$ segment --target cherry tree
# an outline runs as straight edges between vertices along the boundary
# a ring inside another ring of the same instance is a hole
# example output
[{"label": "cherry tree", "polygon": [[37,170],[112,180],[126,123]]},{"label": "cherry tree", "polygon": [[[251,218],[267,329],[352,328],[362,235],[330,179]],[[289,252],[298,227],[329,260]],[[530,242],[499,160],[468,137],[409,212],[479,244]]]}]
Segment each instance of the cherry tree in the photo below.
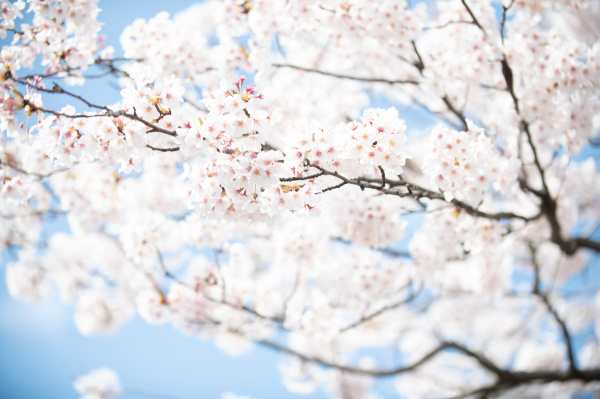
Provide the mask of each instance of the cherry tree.
[{"label": "cherry tree", "polygon": [[[0,249],[15,256],[4,269],[10,295],[26,301],[39,301],[54,293],[74,307],[74,323],[83,335],[112,333],[137,313],[150,324],[171,323],[184,333],[211,340],[227,354],[243,354],[256,344],[282,352],[281,379],[290,392],[309,393],[322,388],[333,398],[376,398],[370,386],[377,377],[393,377],[398,394],[406,398],[561,397],[600,393],[600,299],[597,261],[600,250],[600,179],[593,154],[600,121],[600,3],[593,0],[453,0],[416,4],[402,0],[225,0],[200,3],[173,17],[164,11],[149,20],[137,19],[120,34],[121,50],[105,45],[97,17],[101,11],[97,0],[0,0],[0,37],[5,40],[0,57]],[[75,387],[86,398],[115,397],[121,390],[116,374],[102,368],[76,380]],[[121,100],[113,104],[100,103],[86,85],[91,79],[119,79]],[[45,224],[54,217],[68,221],[68,230],[42,234]],[[392,366],[384,357],[391,352],[400,354]],[[53,107],[57,98],[69,105]]]}]

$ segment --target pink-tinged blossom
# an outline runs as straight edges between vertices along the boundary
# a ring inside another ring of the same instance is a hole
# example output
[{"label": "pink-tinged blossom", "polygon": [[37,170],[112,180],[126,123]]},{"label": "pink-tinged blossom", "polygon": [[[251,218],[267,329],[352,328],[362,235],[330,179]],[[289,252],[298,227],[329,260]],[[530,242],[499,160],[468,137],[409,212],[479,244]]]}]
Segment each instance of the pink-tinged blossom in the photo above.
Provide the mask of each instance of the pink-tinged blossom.
[{"label": "pink-tinged blossom", "polygon": [[21,0],[15,2],[11,2],[7,0],[0,0],[0,8],[2,11],[0,23],[0,39],[5,39],[7,34],[6,29],[13,29],[15,26],[14,20],[18,18],[22,18],[23,16],[21,12],[25,7],[25,2]]},{"label": "pink-tinged blossom", "polygon": [[472,122],[468,121],[469,129],[465,131],[457,131],[444,126],[437,126],[430,135],[430,151],[424,162],[423,170],[429,178],[431,186],[442,191],[447,201],[451,201],[453,198],[475,204],[479,203],[483,198],[484,193],[492,187],[499,192],[506,193],[513,189],[517,179],[517,173],[520,163],[517,158],[503,158],[494,147],[491,139],[484,134],[483,129],[476,127]]},{"label": "pink-tinged blossom", "polygon": [[338,191],[330,194],[331,198],[328,205],[325,209],[325,214],[329,216],[333,225],[333,233],[348,241],[368,246],[379,248],[390,246],[403,238],[407,222],[400,219],[400,211],[403,201],[399,199],[392,201],[388,198],[380,196],[365,196],[358,187],[344,187]]}]

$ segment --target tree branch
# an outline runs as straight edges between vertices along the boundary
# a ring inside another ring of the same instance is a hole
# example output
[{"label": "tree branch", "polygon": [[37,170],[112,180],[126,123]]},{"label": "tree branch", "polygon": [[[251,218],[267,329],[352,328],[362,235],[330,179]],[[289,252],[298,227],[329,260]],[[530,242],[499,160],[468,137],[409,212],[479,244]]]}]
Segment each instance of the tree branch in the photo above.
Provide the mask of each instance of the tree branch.
[{"label": "tree branch", "polygon": [[486,32],[482,25],[481,25],[476,17],[468,5],[465,0],[461,0],[462,3],[467,10],[472,19],[474,24],[482,31],[485,36],[486,34]]},{"label": "tree branch", "polygon": [[272,66],[282,68],[289,68],[309,72],[315,73],[323,75],[344,79],[375,83],[398,84],[409,84],[418,85],[419,82],[411,80],[392,80],[380,78],[359,77],[342,74],[340,74],[314,69],[288,64],[280,64],[276,63]]},{"label": "tree branch", "polygon": [[180,150],[180,148],[179,147],[163,148],[155,147],[150,145],[146,145],[146,147],[151,149],[155,151],[164,152],[175,152]]},{"label": "tree branch", "polygon": [[338,333],[342,333],[355,328],[373,319],[390,310],[392,310],[409,303],[419,295],[422,291],[422,287],[418,290],[413,292],[412,294],[400,301],[383,307],[376,311],[362,317],[358,320],[353,323],[342,328]]},{"label": "tree branch", "polygon": [[[362,178],[356,179],[349,179],[341,175],[337,172],[332,172],[318,165],[310,163],[308,166],[316,168],[324,175],[334,176],[342,181],[339,185],[322,190],[322,192],[328,191],[339,186],[349,184],[357,186],[362,189],[366,188],[376,190],[385,194],[398,196],[404,198],[425,198],[445,201],[443,193],[438,193],[410,183],[386,180],[389,188],[381,188],[382,180]],[[474,207],[456,199],[449,202],[473,216],[497,220],[506,219],[520,219],[526,221],[530,221],[539,218],[539,215],[528,217],[509,212],[488,213],[481,211]],[[408,189],[406,193],[392,188],[398,186],[402,186]]]},{"label": "tree branch", "polygon": [[451,342],[444,342],[410,365],[389,369],[365,369],[348,366],[301,353],[278,343],[266,340],[260,340],[256,343],[309,362],[355,374],[381,377],[398,375],[413,371],[430,361],[440,353],[448,349],[453,349],[477,361],[481,367],[494,374],[497,378],[497,383],[491,386],[501,386],[505,389],[539,381],[567,381],[571,380],[600,381],[600,369],[583,370],[576,373],[571,372],[549,371],[523,372],[514,372],[501,369],[483,355],[475,352],[459,344]]},{"label": "tree branch", "polygon": [[463,130],[466,131],[468,130],[468,127],[466,119],[462,112],[455,108],[455,107],[451,102],[447,96],[447,95],[442,96],[442,100],[446,105],[449,111],[459,118],[461,122]]},{"label": "tree branch", "polygon": [[300,359],[327,367],[333,368],[355,374],[375,376],[380,376],[378,377],[397,375],[412,371],[426,363],[433,358],[439,353],[452,346],[449,344],[442,344],[421,358],[421,359],[410,365],[387,370],[379,369],[363,369],[344,365],[315,357],[301,353],[290,348],[268,340],[255,341],[261,345],[271,348],[283,353],[297,357]]},{"label": "tree branch", "polygon": [[[529,146],[531,147],[534,158],[534,163],[540,175],[542,186],[541,190],[531,188],[526,181],[520,181],[521,187],[529,190],[540,199],[541,203],[540,209],[542,214],[546,216],[551,228],[551,238],[552,242],[558,245],[565,254],[570,255],[574,254],[579,248],[585,248],[600,252],[600,242],[594,241],[587,238],[573,238],[567,239],[563,238],[559,221],[558,221],[556,200],[551,195],[546,181],[545,170],[541,164],[538,152],[536,147],[529,127],[529,123],[521,117],[520,126],[521,130],[525,133]],[[506,85],[506,89],[512,97],[516,112],[520,115],[519,101],[514,90],[514,77],[513,72],[506,58],[501,59],[502,71]]]}]

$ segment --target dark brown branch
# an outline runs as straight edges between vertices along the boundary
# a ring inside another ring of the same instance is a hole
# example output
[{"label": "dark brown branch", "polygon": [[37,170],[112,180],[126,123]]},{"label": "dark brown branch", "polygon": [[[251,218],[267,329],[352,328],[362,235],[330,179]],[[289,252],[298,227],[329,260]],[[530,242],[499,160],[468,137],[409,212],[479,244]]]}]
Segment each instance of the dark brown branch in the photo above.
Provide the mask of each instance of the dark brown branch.
[{"label": "dark brown branch", "polygon": [[600,252],[600,242],[595,241],[585,238],[575,238],[567,241],[563,241],[563,244],[562,248],[566,251],[567,254],[571,254],[577,251],[578,248],[584,248],[591,249],[597,252]]},{"label": "dark brown branch", "polygon": [[180,148],[178,147],[164,148],[160,148],[149,145],[146,145],[146,147],[151,149],[155,151],[164,152],[175,152],[180,150]]},{"label": "dark brown branch", "polygon": [[[525,133],[528,143],[532,150],[535,165],[540,175],[542,186],[541,190],[531,188],[526,181],[520,180],[521,187],[531,192],[539,198],[541,202],[540,207],[542,215],[545,215],[550,225],[552,242],[559,246],[564,253],[568,255],[573,255],[579,248],[585,248],[600,252],[600,242],[595,241],[587,238],[571,238],[567,239],[563,238],[560,224],[558,218],[556,201],[551,195],[546,181],[545,170],[541,164],[539,155],[535,144],[527,121],[521,118],[520,125],[521,130]],[[516,112],[520,115],[519,102],[514,90],[514,77],[513,72],[506,58],[501,59],[502,71],[507,88],[506,89],[512,97]]]},{"label": "dark brown branch", "polygon": [[382,166],[378,166],[379,171],[380,169],[381,177],[382,181],[381,186],[382,189],[385,188],[386,184],[386,179],[385,172]]},{"label": "dark brown branch", "polygon": [[468,127],[466,119],[462,112],[457,109],[452,103],[446,95],[442,97],[442,101],[444,102],[447,107],[449,111],[459,118],[462,124],[462,127],[464,131],[468,131]]},{"label": "dark brown branch", "polygon": [[450,342],[446,342],[447,347],[455,349],[460,352],[476,360],[482,367],[491,372],[501,379],[509,376],[512,373],[501,369],[483,355],[475,352],[463,346],[456,343]]},{"label": "dark brown branch", "polygon": [[574,352],[571,335],[565,322],[560,316],[554,308],[550,302],[546,294],[540,292],[537,294],[542,300],[560,328],[567,347],[567,352],[569,363],[569,371],[575,374],[580,373],[576,366]]},{"label": "dark brown branch", "polygon": [[[116,111],[111,110],[108,106],[102,106],[94,104],[82,97],[66,90],[55,84],[51,90],[43,88],[36,87],[37,90],[48,93],[60,94],[64,94],[73,98],[77,99],[87,105],[88,107],[98,109],[105,112],[102,114],[82,114],[70,115],[40,107],[23,98],[23,104],[29,106],[32,112],[40,111],[41,112],[74,119],[77,118],[104,117],[114,117],[123,116],[131,120],[134,120],[142,123],[150,128],[150,132],[157,132],[169,135],[175,137],[177,136],[177,132],[166,129],[160,127],[141,118],[135,114],[128,113],[122,110]],[[14,80],[19,83],[27,85],[29,83],[18,80]]]},{"label": "dark brown branch", "polygon": [[[50,90],[44,88],[36,87],[37,90],[48,93],[53,93],[64,94],[73,98],[77,99],[87,105],[88,107],[103,110],[107,110],[107,106],[102,106],[96,105],[90,102],[82,97],[78,95],[65,90],[57,84],[55,83],[52,89]],[[17,80],[15,81],[23,84],[25,83],[21,81]]]},{"label": "dark brown branch", "polygon": [[534,162],[539,173],[542,181],[543,190],[543,194],[552,200],[550,197],[550,192],[546,182],[545,175],[545,170],[542,166],[539,157],[536,146],[535,145],[529,128],[529,124],[525,121],[521,121],[521,129],[525,132],[527,139],[532,151],[534,158]]},{"label": "dark brown branch", "polygon": [[474,21],[459,20],[455,20],[457,21],[450,21],[442,25],[425,27],[423,29],[424,31],[442,29],[449,26],[457,24],[467,24],[474,25]]},{"label": "dark brown branch", "polygon": [[399,251],[388,248],[377,248],[378,251],[394,257],[411,258],[411,256],[409,252],[403,251]]},{"label": "dark brown branch", "polygon": [[319,177],[325,175],[322,173],[318,173],[316,174],[305,176],[292,177],[286,178],[280,178],[279,180],[283,182],[289,182],[305,180],[311,180]]},{"label": "dark brown branch", "polygon": [[53,115],[72,119],[106,117],[116,117],[123,116],[129,119],[137,121],[145,125],[151,129],[147,132],[153,132],[162,133],[170,136],[177,137],[177,132],[162,128],[145,120],[134,114],[128,113],[122,110],[114,111],[107,107],[95,106],[105,110],[105,113],[91,114],[77,114],[71,115],[37,106],[26,99],[23,99],[23,104],[29,106],[32,112],[37,112],[37,111]]},{"label": "dark brown branch", "polygon": [[287,354],[291,355],[303,360],[339,370],[355,374],[378,376],[388,376],[397,375],[412,371],[418,368],[433,358],[439,353],[452,346],[449,344],[442,344],[411,365],[388,370],[374,369],[363,369],[344,365],[315,357],[301,353],[290,348],[271,341],[261,340],[256,343]]},{"label": "dark brown branch", "polygon": [[468,5],[465,0],[461,0],[462,4],[464,5],[472,19],[474,24],[482,31],[484,35],[486,35],[486,31],[485,30],[479,22],[478,20]]},{"label": "dark brown branch", "polygon": [[325,192],[334,190],[342,187],[346,185],[347,183],[343,181],[343,182],[340,183],[336,185],[328,187],[320,191],[323,193]]},{"label": "dark brown branch", "polygon": [[505,30],[504,32],[505,27],[506,17],[508,11],[513,5],[515,1],[516,0],[511,0],[511,2],[507,7],[503,5],[503,12],[501,21],[500,30],[502,44],[504,44],[505,34]]},{"label": "dark brown branch", "polygon": [[22,35],[24,34],[24,32],[16,29],[14,28],[7,28],[4,30],[11,32],[15,34]]},{"label": "dark brown branch", "polygon": [[[468,129],[465,117],[462,112],[457,109],[446,95],[442,96],[444,97],[440,97],[450,112],[457,116],[461,122],[463,130],[467,130]],[[413,64],[419,71],[422,76],[425,65],[422,57],[421,56],[416,44],[414,40],[411,43],[415,53],[417,57],[417,61]],[[424,108],[429,109],[425,105]],[[451,123],[454,125],[454,123],[450,122]],[[430,110],[430,112],[434,112]]]},{"label": "dark brown branch", "polygon": [[540,266],[537,261],[536,256],[537,249],[533,244],[529,244],[529,248],[531,253],[531,261],[534,268],[534,284],[532,293],[540,298],[546,306],[548,310],[552,315],[554,319],[561,329],[567,349],[569,364],[569,371],[575,374],[580,373],[576,366],[573,345],[571,335],[565,322],[560,316],[551,304],[547,295],[540,288],[540,280],[539,276],[540,270]]},{"label": "dark brown branch", "polygon": [[456,343],[450,342],[444,342],[417,361],[410,365],[391,369],[365,369],[348,366],[301,353],[278,343],[260,339],[257,343],[286,354],[297,357],[302,360],[343,371],[355,374],[375,376],[379,377],[397,375],[413,371],[417,369],[432,359],[440,353],[448,349],[453,349],[477,361],[480,366],[494,374],[497,378],[497,383],[493,385],[505,389],[538,381],[567,381],[571,380],[600,381],[600,369],[584,370],[577,373],[570,372],[550,371],[526,372],[514,372],[501,369],[483,355]]},{"label": "dark brown branch", "polygon": [[513,72],[506,58],[507,57],[503,57],[501,61],[502,72],[506,85],[506,89],[512,97],[515,108],[518,115],[520,112],[518,99],[514,91],[514,77]]},{"label": "dark brown branch", "polygon": [[416,56],[417,56],[417,62],[413,64],[419,71],[422,75],[422,73],[425,67],[423,60],[419,52],[415,42],[416,41],[412,40],[411,43],[412,46]]},{"label": "dark brown branch", "polygon": [[[445,201],[443,193],[435,192],[416,185],[404,182],[392,181],[387,181],[389,188],[381,188],[381,180],[377,179],[364,178],[356,179],[349,179],[341,175],[337,172],[332,172],[318,165],[312,164],[307,165],[317,169],[325,175],[333,176],[343,181],[339,185],[322,190],[322,192],[328,191],[346,184],[356,185],[362,189],[373,189],[385,194],[398,196],[404,198],[408,197],[413,198],[425,198]],[[473,216],[499,220],[504,219],[520,219],[526,221],[530,221],[539,218],[539,215],[528,217],[509,212],[505,212],[489,213],[481,211],[474,207],[456,199],[449,202]],[[406,187],[407,191],[401,191],[393,187],[400,186]]]}]

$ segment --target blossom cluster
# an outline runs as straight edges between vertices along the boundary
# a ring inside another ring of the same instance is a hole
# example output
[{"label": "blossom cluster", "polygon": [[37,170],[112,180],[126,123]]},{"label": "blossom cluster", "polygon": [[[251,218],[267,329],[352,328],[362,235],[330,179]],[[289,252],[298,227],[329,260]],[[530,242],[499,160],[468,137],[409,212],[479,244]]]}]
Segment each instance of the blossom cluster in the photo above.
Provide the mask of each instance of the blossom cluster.
[{"label": "blossom cluster", "polygon": [[386,198],[382,196],[365,196],[358,187],[344,187],[331,194],[332,198],[322,213],[330,217],[333,225],[333,233],[344,240],[371,247],[380,248],[393,245],[403,238],[407,222],[400,218],[400,211],[403,201],[399,199]]},{"label": "blossom cluster", "polygon": [[[200,30],[193,31],[183,30],[182,24],[178,21],[170,21],[168,13],[164,12],[147,21],[138,18],[121,33],[121,44],[124,50],[125,58],[142,60],[144,66],[151,69],[153,73],[165,78],[173,75],[181,79],[186,78],[190,79],[194,76],[201,75],[202,71],[210,66],[208,58],[204,58],[207,52],[206,35]],[[196,27],[207,26],[201,22],[196,21]],[[208,13],[195,14],[199,18]]]},{"label": "blossom cluster", "polygon": [[286,167],[292,173],[300,176],[305,162],[354,177],[371,174],[380,167],[394,176],[402,173],[402,169],[410,155],[405,152],[406,134],[406,126],[403,120],[398,118],[398,113],[393,107],[387,110],[379,109],[369,109],[365,110],[359,122],[351,122],[345,125],[338,125],[329,129],[320,128],[304,124],[293,127],[288,135],[289,139],[286,146]]},{"label": "blossom cluster", "polygon": [[[96,18],[100,10],[97,6],[97,0],[76,0],[70,1],[54,0],[50,1],[38,0],[28,0],[29,6],[28,12],[33,12],[33,19],[32,24],[21,24],[20,29],[15,32],[11,45],[4,47],[0,59],[0,70],[4,73],[15,73],[22,68],[32,68],[37,55],[42,55],[42,65],[46,67],[46,74],[65,72],[71,73],[80,69],[85,70],[89,65],[93,64],[99,51],[96,41],[100,25]],[[24,4],[21,0],[12,5],[7,6],[2,1],[2,9],[8,12],[2,12],[3,20],[0,35],[4,37],[6,29],[14,27],[14,17],[22,15],[19,10],[24,8]],[[105,49],[103,56],[108,56],[112,49]]]},{"label": "blossom cluster", "polygon": [[[510,286],[511,266],[514,260],[512,253],[512,240],[503,237],[504,229],[498,221],[475,218],[456,209],[438,204],[439,209],[426,215],[422,231],[416,233],[408,248],[417,265],[418,277],[429,284],[439,285],[451,291],[462,291],[493,294],[504,291]],[[430,246],[435,242],[435,252]]]},{"label": "blossom cluster", "polygon": [[[37,125],[37,137],[29,139],[42,141],[47,156],[54,160],[56,165],[69,167],[76,163],[87,163],[99,160],[121,163],[121,171],[127,173],[133,170],[140,171],[139,164],[147,150],[147,145],[151,144],[159,148],[170,144],[169,138],[175,135],[176,122],[170,111],[181,103],[184,90],[178,79],[172,78],[153,85],[152,78],[142,73],[134,75],[134,83],[128,83],[122,93],[124,103],[104,108],[105,113],[91,112],[73,118],[76,113],[72,106],[67,106],[55,115],[48,116]],[[150,135],[153,131],[158,134]]]},{"label": "blossom cluster", "polygon": [[280,185],[282,153],[274,150],[261,151],[265,141],[265,137],[278,123],[276,116],[256,107],[255,103],[263,98],[256,88],[248,85],[244,87],[244,77],[234,83],[235,89],[228,90],[226,82],[222,82],[220,88],[203,100],[209,111],[204,119],[199,119],[199,124],[187,124],[181,131],[189,151],[201,151],[209,156],[204,161],[189,165],[188,180],[190,184],[189,195],[189,204],[202,214],[232,214],[236,212],[274,214],[281,208],[285,208],[296,211],[309,211],[312,207],[314,194],[311,190],[312,183],[302,184]]},{"label": "blossom cluster", "polygon": [[522,76],[521,85],[517,87],[523,116],[527,121],[531,121],[531,132],[536,142],[552,148],[562,147],[573,154],[579,153],[581,149],[597,132],[600,122],[596,115],[600,109],[600,102],[597,95],[597,83],[600,78],[600,45],[596,43],[589,45],[552,31],[546,31],[540,27],[536,20],[520,20],[513,25],[513,39],[508,44],[508,60],[516,65],[515,69]]},{"label": "blossom cluster", "polygon": [[431,149],[429,154],[424,161],[423,170],[430,179],[430,185],[443,191],[446,200],[450,201],[454,198],[476,204],[482,200],[484,195],[492,184],[495,191],[506,192],[514,188],[518,175],[519,162],[517,158],[507,158],[498,153],[490,138],[486,136],[482,129],[467,120],[468,130],[459,132],[444,126],[439,126],[432,130],[430,137]]}]

